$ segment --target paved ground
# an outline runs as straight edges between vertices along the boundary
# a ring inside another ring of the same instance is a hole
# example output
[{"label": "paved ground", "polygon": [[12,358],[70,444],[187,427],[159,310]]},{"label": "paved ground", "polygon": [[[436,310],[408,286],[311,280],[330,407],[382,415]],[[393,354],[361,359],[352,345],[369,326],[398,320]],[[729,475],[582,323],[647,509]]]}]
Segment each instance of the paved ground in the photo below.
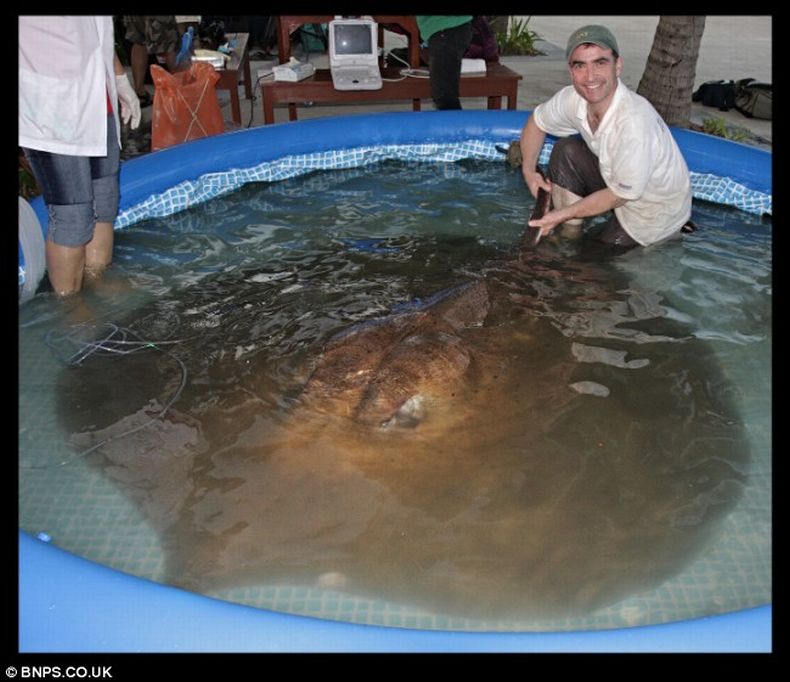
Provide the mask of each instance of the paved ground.
[{"label": "paved ground", "polygon": [[[557,82],[565,83],[569,82],[564,62],[564,48],[568,37],[577,27],[590,23],[604,24],[610,28],[617,38],[624,63],[622,81],[635,91],[642,76],[652,44],[659,16],[533,16],[528,24],[543,40],[539,46],[546,52],[546,57],[538,57],[531,68],[527,64],[520,71],[526,78],[520,89],[519,107],[531,109],[556,87]],[[695,88],[707,81],[713,80],[751,78],[764,82],[772,83],[772,16],[707,16],[696,69]],[[699,124],[707,117],[724,119],[731,126],[746,128],[755,135],[771,143],[772,137],[772,122],[747,118],[735,109],[725,112],[693,102],[691,121]],[[530,70],[534,71],[533,88],[527,82]]]},{"label": "paved ground", "polygon": [[[568,36],[575,28],[588,23],[606,24],[617,38],[624,61],[623,80],[629,87],[636,89],[644,69],[658,21],[658,16],[564,16],[531,16],[529,25],[541,38],[536,45],[546,54],[533,57],[501,57],[502,62],[524,76],[519,88],[518,109],[530,110],[557,90],[570,82],[564,56],[564,47]],[[772,83],[772,16],[707,16],[697,65],[695,87],[708,80],[751,78]],[[749,143],[769,149],[772,143],[772,122],[747,118],[735,109],[725,112],[693,103],[691,123],[702,124],[705,118],[722,119],[732,132],[743,130],[749,134]],[[302,106],[299,110],[300,120],[322,116],[381,111],[410,111],[410,104],[406,102],[388,104],[331,106],[325,105]],[[245,99],[240,85],[242,127],[262,126],[262,107],[258,97],[250,101]],[[228,93],[220,91],[218,95],[228,129],[233,129]],[[252,60],[251,65],[254,82],[259,70],[270,68],[276,62]],[[406,38],[386,33],[385,48],[400,46]],[[484,109],[487,103],[482,99],[463,99],[464,108]],[[309,60],[319,68],[326,66],[326,55],[309,55]],[[287,122],[287,108],[276,108],[276,122]],[[144,109],[144,119],[150,127],[151,107]],[[431,110],[431,102],[423,102],[423,109]]]}]

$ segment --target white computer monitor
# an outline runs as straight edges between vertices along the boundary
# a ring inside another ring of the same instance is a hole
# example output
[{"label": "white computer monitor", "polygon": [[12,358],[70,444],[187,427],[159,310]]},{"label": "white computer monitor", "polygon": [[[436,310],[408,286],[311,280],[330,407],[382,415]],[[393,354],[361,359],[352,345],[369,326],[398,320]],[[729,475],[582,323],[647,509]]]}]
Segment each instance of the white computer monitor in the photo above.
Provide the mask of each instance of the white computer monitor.
[{"label": "white computer monitor", "polygon": [[330,63],[337,66],[352,65],[366,65],[377,63],[378,55],[378,38],[376,21],[362,19],[335,19],[329,23],[329,41]]},{"label": "white computer monitor", "polygon": [[341,19],[332,20],[329,24],[329,35],[330,67],[333,85],[338,90],[371,90],[382,89],[383,83],[378,64],[378,44],[377,23],[369,19]]}]

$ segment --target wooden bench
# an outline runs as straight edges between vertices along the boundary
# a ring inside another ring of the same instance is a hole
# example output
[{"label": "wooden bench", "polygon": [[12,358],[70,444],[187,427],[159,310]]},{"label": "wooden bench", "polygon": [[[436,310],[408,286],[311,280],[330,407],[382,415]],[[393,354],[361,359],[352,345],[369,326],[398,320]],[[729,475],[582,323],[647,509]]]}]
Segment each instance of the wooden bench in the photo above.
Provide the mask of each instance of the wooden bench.
[{"label": "wooden bench", "polygon": [[[267,81],[261,83],[261,95],[264,125],[275,123],[274,106],[280,104],[287,104],[289,109],[289,121],[297,121],[297,104],[302,103],[332,103],[336,104],[410,100],[414,111],[421,110],[421,99],[431,99],[429,78],[401,77],[402,66],[388,66],[381,69],[384,82],[381,90],[339,91],[334,88],[329,69],[319,69],[311,76],[299,82]],[[522,76],[497,62],[487,62],[486,74],[462,76],[460,82],[460,98],[486,97],[488,109],[501,109],[503,96],[507,98],[507,109],[515,109],[517,104],[518,84]],[[333,16],[280,16],[278,20],[279,59],[282,64],[290,59],[290,34],[302,25],[314,23],[329,23]],[[389,25],[401,26],[408,38],[408,61],[413,69],[419,66],[419,34],[415,18],[406,16],[387,16],[380,15],[372,17],[379,24],[380,40],[383,27]]]}]

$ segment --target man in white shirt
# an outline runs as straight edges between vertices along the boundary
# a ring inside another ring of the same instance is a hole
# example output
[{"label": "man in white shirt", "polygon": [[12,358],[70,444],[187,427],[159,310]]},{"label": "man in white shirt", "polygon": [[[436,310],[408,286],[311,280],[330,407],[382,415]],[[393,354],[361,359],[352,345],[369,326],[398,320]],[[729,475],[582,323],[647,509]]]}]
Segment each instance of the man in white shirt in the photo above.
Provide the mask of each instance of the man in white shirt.
[{"label": "man in white shirt", "polygon": [[124,122],[136,128],[141,118],[139,101],[114,50],[114,32],[111,16],[20,16],[19,21],[19,146],[23,149],[41,189],[49,214],[46,245],[47,274],[55,293],[63,296],[80,291],[84,277],[97,277],[112,260],[113,226],[119,203],[120,132],[118,107]]},{"label": "man in white shirt", "polygon": [[[540,187],[551,191],[554,209],[529,224],[545,235],[559,225],[562,233],[573,237],[580,232],[583,219],[614,211],[595,237],[598,241],[627,248],[659,242],[694,228],[689,222],[692,196],[688,168],[666,124],[646,99],[628,89],[619,79],[623,64],[615,38],[605,26],[591,25],[580,28],[570,36],[566,51],[572,83],[536,108],[523,128],[520,141],[523,177],[534,197]],[[547,133],[558,137],[551,154],[547,181],[535,168]]]}]

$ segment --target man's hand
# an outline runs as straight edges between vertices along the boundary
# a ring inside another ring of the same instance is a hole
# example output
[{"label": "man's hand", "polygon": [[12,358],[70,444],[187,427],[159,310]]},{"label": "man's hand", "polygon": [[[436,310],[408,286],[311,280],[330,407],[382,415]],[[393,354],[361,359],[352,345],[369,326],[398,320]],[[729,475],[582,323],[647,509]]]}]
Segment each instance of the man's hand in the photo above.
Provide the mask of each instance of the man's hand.
[{"label": "man's hand", "polygon": [[531,227],[541,227],[541,236],[545,236],[558,225],[561,224],[569,219],[566,215],[567,212],[562,209],[548,211],[541,219],[531,220],[527,223]]},{"label": "man's hand", "polygon": [[544,175],[535,169],[537,168],[533,165],[522,164],[522,174],[525,182],[534,198],[537,198],[539,188],[542,188],[551,193],[551,182],[543,176]]}]

